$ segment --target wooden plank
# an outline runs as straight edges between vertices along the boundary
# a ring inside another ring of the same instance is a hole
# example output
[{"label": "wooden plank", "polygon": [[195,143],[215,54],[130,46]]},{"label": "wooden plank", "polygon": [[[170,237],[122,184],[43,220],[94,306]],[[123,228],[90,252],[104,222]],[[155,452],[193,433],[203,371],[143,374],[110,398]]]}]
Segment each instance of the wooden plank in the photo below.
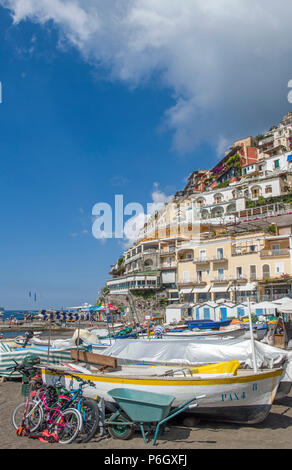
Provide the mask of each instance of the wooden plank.
[{"label": "wooden plank", "polygon": [[83,362],[94,364],[96,364],[108,367],[115,368],[117,367],[117,358],[112,357],[98,354],[94,353],[90,353],[85,351],[77,350],[73,350],[72,349],[71,354],[72,359]]}]

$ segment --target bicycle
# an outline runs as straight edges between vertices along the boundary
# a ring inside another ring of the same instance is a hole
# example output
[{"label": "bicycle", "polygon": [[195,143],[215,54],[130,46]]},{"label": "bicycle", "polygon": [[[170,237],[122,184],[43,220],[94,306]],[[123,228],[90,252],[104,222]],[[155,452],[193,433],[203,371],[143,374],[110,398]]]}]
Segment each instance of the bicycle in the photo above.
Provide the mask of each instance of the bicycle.
[{"label": "bicycle", "polygon": [[22,383],[23,389],[27,384],[26,392],[27,398],[25,402],[19,404],[15,409],[12,416],[12,421],[15,428],[18,432],[20,436],[24,429],[30,429],[30,431],[35,431],[39,429],[41,425],[43,417],[43,413],[36,404],[34,398],[37,394],[37,390],[29,390],[34,385],[36,389],[40,389],[42,381],[38,380],[34,380],[31,374],[31,369],[27,367],[22,363],[18,363],[14,360],[17,365],[7,368],[12,370],[11,375],[16,371],[21,372],[27,379],[27,383],[25,384],[23,379]]},{"label": "bicycle", "polygon": [[80,432],[78,442],[87,443],[93,438],[97,431],[99,423],[99,411],[98,406],[95,400],[87,397],[83,397],[83,388],[86,386],[94,386],[94,383],[89,380],[85,381],[79,377],[72,374],[67,374],[81,384],[78,388],[69,390],[64,387],[61,382],[62,375],[59,376],[59,379],[55,382],[55,386],[59,392],[63,392],[64,394],[60,396],[63,401],[62,405],[62,409],[72,406],[76,408],[81,414],[82,418],[82,428]]},{"label": "bicycle", "polygon": [[[18,435],[28,435],[34,432],[42,430],[46,428],[52,435],[57,436],[57,440],[62,444],[69,444],[77,437],[82,428],[82,417],[80,412],[74,408],[61,409],[62,405],[57,392],[55,388],[49,385],[44,384],[38,390],[29,393],[26,401],[18,405],[15,409],[12,415],[12,422],[16,430]],[[27,370],[23,365],[18,364],[11,369],[22,371],[27,376]],[[35,434],[33,437],[41,437],[42,434],[39,436]]]}]

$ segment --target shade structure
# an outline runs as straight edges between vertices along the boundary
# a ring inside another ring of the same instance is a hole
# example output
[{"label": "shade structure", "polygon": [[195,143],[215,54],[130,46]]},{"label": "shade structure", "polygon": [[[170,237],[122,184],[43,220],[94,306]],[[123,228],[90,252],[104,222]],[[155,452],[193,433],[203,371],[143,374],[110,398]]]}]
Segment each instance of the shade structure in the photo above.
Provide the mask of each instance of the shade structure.
[{"label": "shade structure", "polygon": [[291,301],[292,303],[292,299],[288,297],[284,297],[284,298],[276,300],[275,299],[272,303],[278,308],[279,305],[286,304],[286,303]]},{"label": "shade structure", "polygon": [[285,313],[289,314],[292,313],[292,299],[291,299],[286,300],[286,301],[279,305],[274,304],[276,308],[279,313]]}]

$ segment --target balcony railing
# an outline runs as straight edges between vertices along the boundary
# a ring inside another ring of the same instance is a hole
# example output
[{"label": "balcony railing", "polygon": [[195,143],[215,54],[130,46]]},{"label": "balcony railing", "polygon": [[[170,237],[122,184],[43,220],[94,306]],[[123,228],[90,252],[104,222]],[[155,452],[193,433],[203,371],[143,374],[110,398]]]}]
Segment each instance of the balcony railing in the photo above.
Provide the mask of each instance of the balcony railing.
[{"label": "balcony railing", "polygon": [[262,250],[260,253],[261,258],[281,257],[290,256],[290,250],[288,249],[281,249],[277,250]]},{"label": "balcony railing", "polygon": [[232,252],[232,256],[242,256],[247,255],[254,254],[258,253],[258,249],[252,250],[251,250],[247,248],[242,248],[241,251],[239,247],[238,249],[233,249]]},{"label": "balcony railing", "polygon": [[185,257],[183,258],[179,258],[179,262],[183,262],[192,261],[195,259],[192,257]]},{"label": "balcony railing", "polygon": [[228,276],[220,277],[222,276],[212,278],[211,281],[212,282],[217,283],[236,282],[247,282],[248,280],[248,278],[244,275],[242,275],[237,277],[235,276]]},{"label": "balcony railing", "polygon": [[212,258],[196,258],[198,259],[194,259],[193,262],[196,264],[203,264],[210,263],[212,260]]}]

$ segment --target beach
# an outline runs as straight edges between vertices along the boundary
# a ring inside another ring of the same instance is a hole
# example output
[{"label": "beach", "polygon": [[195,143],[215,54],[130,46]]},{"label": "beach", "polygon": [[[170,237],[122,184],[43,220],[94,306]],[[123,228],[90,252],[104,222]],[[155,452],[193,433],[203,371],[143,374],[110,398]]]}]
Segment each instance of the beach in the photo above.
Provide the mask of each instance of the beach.
[{"label": "beach", "polygon": [[[201,421],[193,427],[183,426],[182,419],[178,418],[168,424],[167,432],[157,440],[156,450],[175,452],[184,449],[203,449],[207,450],[226,449],[292,449],[292,391],[288,396],[274,403],[269,415],[262,424],[244,426],[232,424]],[[68,445],[42,443],[36,439],[17,437],[10,418],[14,409],[24,399],[21,394],[21,382],[14,380],[6,380],[0,384],[0,414],[1,418],[0,437],[0,449],[7,449],[99,449],[113,451],[123,449],[128,449],[131,456],[131,450],[141,449],[154,450],[150,444],[146,445],[140,433],[137,433],[128,441],[116,440],[108,436],[100,437],[98,433],[91,441],[85,444],[76,442]]]}]

